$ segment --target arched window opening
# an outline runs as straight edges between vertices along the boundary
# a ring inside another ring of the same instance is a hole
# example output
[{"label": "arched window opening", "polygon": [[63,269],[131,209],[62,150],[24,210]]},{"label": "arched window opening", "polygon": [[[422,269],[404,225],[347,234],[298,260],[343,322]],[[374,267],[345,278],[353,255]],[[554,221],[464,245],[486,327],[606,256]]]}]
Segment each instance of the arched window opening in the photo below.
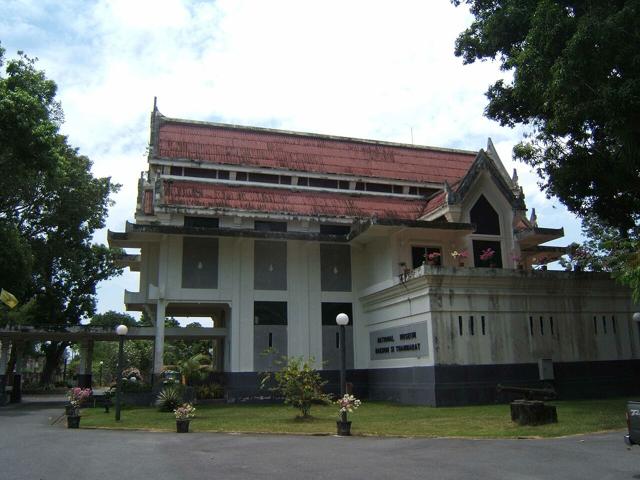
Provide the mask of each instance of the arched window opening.
[{"label": "arched window opening", "polygon": [[479,234],[500,235],[500,228],[499,215],[485,197],[481,195],[472,208],[470,212],[470,217],[471,223],[475,224],[476,228],[474,233]]}]

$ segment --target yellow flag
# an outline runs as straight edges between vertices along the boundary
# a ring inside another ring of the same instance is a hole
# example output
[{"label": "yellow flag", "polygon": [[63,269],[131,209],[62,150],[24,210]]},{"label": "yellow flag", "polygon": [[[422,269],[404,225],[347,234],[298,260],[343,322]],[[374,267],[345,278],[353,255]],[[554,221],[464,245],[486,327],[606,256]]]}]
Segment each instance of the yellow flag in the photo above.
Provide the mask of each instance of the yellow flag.
[{"label": "yellow flag", "polygon": [[0,301],[1,301],[6,304],[9,308],[13,309],[19,303],[15,296],[9,292],[3,289],[1,289],[0,294]]}]

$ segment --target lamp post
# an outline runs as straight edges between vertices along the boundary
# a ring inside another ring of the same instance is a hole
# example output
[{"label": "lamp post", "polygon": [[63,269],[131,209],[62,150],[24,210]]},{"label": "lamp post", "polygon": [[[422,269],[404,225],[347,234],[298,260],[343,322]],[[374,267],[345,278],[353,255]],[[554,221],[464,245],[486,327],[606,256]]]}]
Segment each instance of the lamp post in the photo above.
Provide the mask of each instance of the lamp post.
[{"label": "lamp post", "polygon": [[[336,322],[340,328],[340,345],[341,355],[340,378],[340,394],[342,398],[347,393],[346,390],[346,342],[345,327],[349,321],[348,315],[344,313],[339,313],[336,317]],[[341,422],[347,422],[347,412],[341,412]]]},{"label": "lamp post", "polygon": [[99,386],[102,386],[103,370],[103,368],[104,362],[102,361],[99,362],[100,367],[99,376]]},{"label": "lamp post", "polygon": [[636,322],[640,324],[640,312],[636,312],[632,315],[632,319]]},{"label": "lamp post", "polygon": [[122,389],[122,375],[124,359],[124,349],[123,351],[124,343],[124,339],[128,331],[127,325],[121,325],[116,326],[116,334],[118,335],[119,339],[118,365],[117,372],[117,390],[116,394],[115,417],[115,421],[120,421],[121,413]]}]

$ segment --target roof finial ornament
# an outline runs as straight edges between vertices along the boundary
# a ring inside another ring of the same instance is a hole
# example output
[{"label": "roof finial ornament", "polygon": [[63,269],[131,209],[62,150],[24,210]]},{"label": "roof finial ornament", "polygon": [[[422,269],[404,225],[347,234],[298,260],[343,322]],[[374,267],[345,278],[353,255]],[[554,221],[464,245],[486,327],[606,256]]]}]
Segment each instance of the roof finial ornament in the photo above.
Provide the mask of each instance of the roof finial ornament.
[{"label": "roof finial ornament", "polygon": [[530,223],[532,227],[537,227],[537,217],[536,213],[535,208],[532,208],[530,219]]},{"label": "roof finial ornament", "polygon": [[154,114],[156,112],[157,112],[158,108],[157,110],[157,96],[154,96],[153,109]]},{"label": "roof finial ornament", "polygon": [[512,177],[512,181],[517,187],[518,183],[518,176],[516,168],[514,168],[513,171]]}]

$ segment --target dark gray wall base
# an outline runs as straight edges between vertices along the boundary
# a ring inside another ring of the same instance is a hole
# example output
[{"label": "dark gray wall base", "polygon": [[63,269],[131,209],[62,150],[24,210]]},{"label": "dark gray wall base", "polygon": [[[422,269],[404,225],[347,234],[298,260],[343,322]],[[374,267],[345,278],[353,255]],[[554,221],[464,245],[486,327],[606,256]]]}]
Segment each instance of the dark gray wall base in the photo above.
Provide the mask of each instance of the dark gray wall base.
[{"label": "dark gray wall base", "polygon": [[[260,402],[281,401],[276,394],[268,389],[260,389],[260,372],[225,372],[226,386],[225,390],[227,401],[232,402]],[[347,383],[351,384],[352,392],[359,398],[367,398],[368,394],[368,370],[347,370],[346,375]],[[328,382],[324,388],[324,392],[338,396],[340,392],[339,375],[339,371],[333,370],[320,371],[321,378]]]},{"label": "dark gray wall base", "polygon": [[6,386],[6,376],[4,375],[0,375],[0,406],[3,406],[9,401],[5,392]]},{"label": "dark gray wall base", "polygon": [[370,400],[387,401],[409,404],[429,405],[436,406],[435,387],[435,371],[434,367],[408,367],[406,368],[376,369],[369,370],[369,396]]},{"label": "dark gray wall base", "polygon": [[[435,406],[449,406],[479,404],[505,403],[522,396],[497,392],[497,384],[538,387],[550,384],[554,386],[561,399],[598,398],[640,394],[640,360],[560,363],[554,363],[555,382],[540,382],[537,364],[481,365],[440,365],[428,367],[412,367],[347,371],[347,382],[353,384],[353,393],[358,397],[372,400]],[[227,401],[264,401],[273,397],[271,392],[259,389],[259,374],[255,372],[227,373]],[[339,372],[334,370],[319,372],[326,381],[325,392],[337,395],[339,391]]]},{"label": "dark gray wall base", "polygon": [[[122,401],[125,406],[153,406],[155,403],[155,395],[151,392],[123,392]],[[115,397],[111,400],[115,402]]]},{"label": "dark gray wall base", "polygon": [[475,404],[502,403],[511,400],[519,396],[512,394],[498,394],[495,387],[499,383],[506,385],[523,385],[535,387],[550,384],[557,390],[560,399],[599,398],[640,394],[640,360],[554,363],[554,381],[543,382],[539,380],[537,364],[485,365],[462,366],[458,365],[436,365],[436,406],[448,406]]},{"label": "dark gray wall base", "polygon": [[77,386],[81,388],[91,388],[92,386],[92,374],[78,374],[77,377]]},{"label": "dark gray wall base", "polygon": [[22,384],[21,379],[21,375],[17,374],[13,375],[12,389],[10,395],[10,403],[20,403],[22,395],[21,388]]}]

